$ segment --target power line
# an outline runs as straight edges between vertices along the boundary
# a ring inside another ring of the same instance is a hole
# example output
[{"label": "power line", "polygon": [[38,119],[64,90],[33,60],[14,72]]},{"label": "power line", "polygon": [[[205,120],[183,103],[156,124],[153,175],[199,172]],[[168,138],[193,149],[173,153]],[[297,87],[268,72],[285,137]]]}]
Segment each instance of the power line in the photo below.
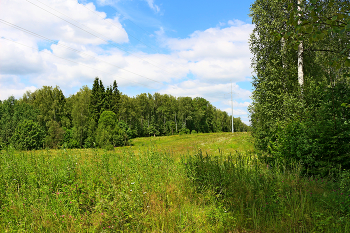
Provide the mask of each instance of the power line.
[{"label": "power line", "polygon": [[[131,37],[135,39],[141,43],[157,53],[161,54],[158,49],[153,48],[147,44],[145,43],[140,39],[130,34],[127,34]],[[95,11],[91,10],[83,4],[79,4],[88,10],[89,11],[96,15],[102,19],[106,19],[104,17],[96,13]],[[106,21],[106,22],[115,27],[122,30],[124,28],[120,27],[120,26],[108,21]],[[132,21],[130,20],[131,24],[132,23],[146,32],[148,33],[150,33]],[[168,59],[174,62],[179,65],[183,66],[183,65],[178,63],[172,59]],[[111,7],[117,11],[114,7],[111,6]],[[163,53],[162,55],[164,55]]]},{"label": "power line", "polygon": [[[101,38],[101,37],[90,32],[63,18],[43,8],[32,2],[28,0],[26,0],[26,1],[51,14],[57,17],[74,26],[84,31],[89,34],[94,36],[111,45],[118,48],[123,51],[144,61],[164,71],[166,71],[165,70],[149,61],[146,60],[140,57],[133,54],[132,54],[116,45],[105,39]],[[80,23],[62,13],[41,2],[38,0],[36,0],[51,9],[55,11],[60,13],[60,14],[64,15],[74,21],[78,23]],[[94,30],[88,27],[90,29],[94,31]],[[100,33],[95,32],[98,34]],[[117,42],[112,41],[115,43]]]},{"label": "power line", "polygon": [[[118,66],[105,61],[97,57],[86,53],[80,50],[75,49],[65,45],[59,44],[57,44],[58,46],[65,47],[65,48],[77,53],[80,53],[90,57],[95,58],[95,59],[110,65],[133,74],[150,80],[161,84],[164,85],[164,84],[160,82],[147,77],[136,73],[125,69]],[[56,43],[57,41],[50,39],[38,34],[31,31],[18,26],[2,19],[0,19],[0,22],[12,27],[18,30],[20,30],[31,35],[38,37],[44,40],[52,43]]]},{"label": "power line", "polygon": [[[101,72],[103,72],[107,74],[112,75],[116,75],[105,71],[103,71],[99,69],[86,65],[80,62],[78,62],[68,59],[65,58],[46,51],[42,51],[40,52],[46,53],[61,59],[74,63],[81,65],[82,65],[91,69],[97,70]],[[4,38],[6,37],[1,37],[1,39],[7,40],[9,41],[23,46],[29,48],[39,51],[38,49],[21,43],[14,41],[10,39]],[[144,86],[148,88],[150,88],[150,87],[144,84],[134,81],[118,76],[116,77],[123,79],[128,80],[137,84]]]},{"label": "power line", "polygon": [[[159,51],[151,47],[145,43],[141,40],[134,36],[130,34],[129,36],[130,36],[138,41],[149,48],[158,53],[159,53]],[[79,4],[85,8],[89,11],[101,18],[101,19],[105,19],[104,17],[96,13],[95,11],[91,10],[83,4]],[[118,29],[123,30],[122,26],[121,28],[120,26],[108,21],[106,21],[106,22],[115,27],[120,28]]]}]

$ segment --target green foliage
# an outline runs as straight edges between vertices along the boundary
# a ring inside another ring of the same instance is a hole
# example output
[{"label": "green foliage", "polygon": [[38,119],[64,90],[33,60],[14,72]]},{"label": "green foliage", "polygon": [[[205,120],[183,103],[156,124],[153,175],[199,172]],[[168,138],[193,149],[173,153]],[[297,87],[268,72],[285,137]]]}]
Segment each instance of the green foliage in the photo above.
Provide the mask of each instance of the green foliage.
[{"label": "green foliage", "polygon": [[40,89],[39,89],[32,93],[26,92],[21,100],[21,102],[27,103],[32,105],[39,110],[40,114],[38,116],[38,120],[42,126],[42,127],[46,129],[46,122],[53,120],[61,124],[61,120],[64,120],[67,125],[67,111],[65,111],[66,99],[59,87],[52,88],[51,86],[44,86]]},{"label": "green foliage", "polygon": [[128,128],[126,124],[123,122],[117,122],[115,113],[111,111],[104,111],[101,115],[99,121],[98,127],[96,133],[96,139],[97,145],[103,148],[111,148],[114,146],[122,146],[127,145],[128,138],[127,133]]},{"label": "green foliage", "polygon": [[[315,45],[314,49],[334,54],[329,60],[324,62],[324,66],[330,66],[339,69],[345,66],[349,67],[350,65],[349,51],[350,51],[349,37],[346,33],[350,31],[350,6],[347,1],[333,0],[321,1],[323,0],[314,0],[312,1],[304,1],[299,5],[302,11],[298,11],[294,3],[289,3],[290,14],[287,23],[293,27],[292,33],[288,33],[285,30],[276,34],[278,35],[277,39],[283,37],[286,39],[293,38],[290,43],[294,43],[294,47],[297,47],[300,41],[307,41]],[[329,46],[331,40],[336,42],[336,46]]]},{"label": "green foliage", "polygon": [[[253,102],[249,109],[251,114],[252,134],[255,139],[255,145],[261,154],[267,154],[272,157],[301,162],[306,170],[311,174],[325,175],[340,167],[349,168],[349,147],[347,141],[349,141],[349,130],[347,123],[349,116],[342,104],[349,102],[349,80],[346,75],[350,71],[346,61],[349,51],[349,39],[342,30],[335,29],[339,27],[344,27],[348,19],[344,14],[348,14],[348,4],[342,1],[301,1],[301,11],[298,13],[296,2],[258,0],[251,6],[251,16],[256,27],[250,37],[250,47],[254,56],[252,64],[256,75],[253,79],[254,90],[252,98]],[[301,87],[298,83],[298,55],[297,50],[301,41],[303,48],[303,75],[304,82]]]},{"label": "green foliage", "polygon": [[277,134],[277,139],[275,143],[275,147],[272,151],[276,157],[288,160],[300,161],[302,163],[309,174],[326,176],[330,173],[334,173],[341,168],[350,169],[350,125],[346,123],[350,118],[350,112],[345,110],[341,103],[350,100],[350,88],[342,84],[338,84],[334,87],[312,88],[305,97],[306,101],[312,99],[312,96],[317,97],[313,102],[308,101],[305,108],[305,118],[293,120],[282,126]]},{"label": "green foliage", "polygon": [[23,121],[19,123],[12,137],[11,138],[12,146],[13,144],[16,149],[23,150],[28,150],[39,149],[43,147],[43,142],[45,134],[42,128],[38,123],[34,122],[31,120],[23,120]]},{"label": "green foliage", "polygon": [[60,147],[64,138],[65,134],[65,132],[60,126],[57,122],[52,120],[52,121],[47,122],[47,129],[48,127],[47,135],[45,138],[45,146],[49,148],[54,148],[56,149]]},{"label": "green foliage", "polygon": [[68,129],[64,127],[63,126],[64,133],[62,145],[62,148],[67,149],[78,148],[80,147],[80,143],[75,139],[74,138],[73,136],[76,129],[73,127],[72,129]]},{"label": "green foliage", "polygon": [[[200,133],[219,132],[226,132],[231,131],[231,124],[230,117],[227,113],[216,108],[203,98],[179,97],[179,98],[169,95],[143,93],[134,97],[129,97],[119,92],[116,81],[111,85],[105,88],[101,80],[96,77],[93,84],[92,90],[85,85],[75,94],[66,98],[59,87],[45,86],[32,93],[27,91],[19,101],[12,97],[0,104],[0,149],[9,145],[9,141],[17,126],[24,119],[29,119],[40,124],[47,134],[45,146],[54,148],[62,146],[64,148],[94,148],[106,144],[116,146],[127,145],[130,138],[183,134],[189,134],[193,130]],[[249,127],[242,122],[240,118],[234,118],[235,132],[248,131]],[[103,112],[114,112],[113,118],[105,116],[99,121]],[[53,126],[50,122],[58,122],[59,127]],[[103,122],[113,119],[111,122]]]},{"label": "green foliage", "polygon": [[4,100],[0,107],[0,149],[6,147],[10,144],[11,138],[15,132],[16,129],[20,122],[26,119],[29,120],[36,121],[39,114],[38,110],[32,106],[26,103],[21,103],[12,96],[5,100]]},{"label": "green foliage", "polygon": [[109,147],[113,142],[112,138],[113,139],[116,133],[115,134],[116,122],[116,115],[114,112],[110,111],[104,111],[101,115],[99,120],[98,127],[96,133],[96,141],[99,146],[103,148],[105,147]]},{"label": "green foliage", "polygon": [[87,139],[88,135],[92,135],[94,129],[90,131],[89,123],[89,119],[90,121],[91,114],[89,111],[89,106],[91,99],[91,90],[86,86],[84,86],[74,95],[70,97],[70,101],[72,102],[72,106],[71,113],[73,129],[73,135],[74,142],[78,142],[78,147],[82,147],[83,146],[86,139]]}]

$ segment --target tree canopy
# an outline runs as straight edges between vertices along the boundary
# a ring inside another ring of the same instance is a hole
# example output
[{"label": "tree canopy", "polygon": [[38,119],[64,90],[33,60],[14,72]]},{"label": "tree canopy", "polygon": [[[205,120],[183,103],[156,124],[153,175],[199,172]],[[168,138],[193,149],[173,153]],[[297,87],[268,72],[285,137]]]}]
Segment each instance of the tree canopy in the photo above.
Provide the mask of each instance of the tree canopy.
[{"label": "tree canopy", "polygon": [[[169,135],[197,132],[201,133],[218,132],[231,132],[231,122],[230,117],[227,113],[216,108],[203,98],[179,97],[168,95],[142,93],[134,97],[130,97],[121,93],[116,82],[106,87],[99,78],[95,78],[91,89],[85,85],[75,94],[65,98],[59,87],[45,86],[33,92],[26,92],[20,100],[11,97],[0,104],[0,147],[4,148],[12,144],[21,149],[58,148],[80,148],[99,147],[110,148],[114,146],[122,146],[128,144],[129,139],[136,137],[143,137]],[[251,129],[238,118],[234,118],[235,131],[247,131]],[[28,139],[22,138],[25,129],[38,130],[38,137],[33,135]],[[20,144],[18,139],[26,142]],[[29,139],[30,143],[26,143]]]},{"label": "tree canopy", "polygon": [[[255,145],[259,152],[268,159],[281,159],[285,161],[297,161],[304,165],[305,171],[311,174],[323,175],[341,167],[350,169],[350,130],[348,122],[350,118],[348,105],[350,101],[349,56],[350,52],[348,31],[349,27],[349,2],[338,0],[312,0],[308,1],[274,0],[256,0],[251,7],[251,15],[255,28],[250,38],[250,48],[253,55],[252,64],[254,71],[253,83],[254,89],[252,97],[253,102],[250,108],[252,127],[252,134],[255,138]],[[302,74],[302,82],[300,82],[300,70]]]}]

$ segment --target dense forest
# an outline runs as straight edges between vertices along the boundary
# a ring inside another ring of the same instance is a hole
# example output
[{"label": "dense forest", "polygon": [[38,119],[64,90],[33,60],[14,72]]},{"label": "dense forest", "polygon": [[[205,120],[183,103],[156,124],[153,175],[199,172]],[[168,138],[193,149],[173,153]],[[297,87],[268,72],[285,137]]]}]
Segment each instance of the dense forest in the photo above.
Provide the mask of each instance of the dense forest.
[{"label": "dense forest", "polygon": [[251,17],[255,27],[250,39],[250,48],[253,55],[252,63],[255,74],[253,81],[254,91],[252,97],[253,102],[250,108],[252,133],[255,139],[255,145],[258,150],[268,161],[275,160],[287,161],[287,165],[296,162],[302,164],[306,172],[310,174],[326,175],[344,169],[350,169],[350,56],[350,6],[349,1],[335,0],[312,0],[308,1],[272,0],[256,0],[251,9]]},{"label": "dense forest", "polygon": [[[175,97],[170,95],[155,93],[154,95],[143,93],[134,97],[130,97],[119,92],[116,81],[111,85],[105,88],[101,80],[95,78],[92,89],[86,86],[82,87],[77,93],[66,98],[58,87],[45,86],[33,92],[26,92],[21,99],[17,100],[12,96],[0,103],[0,148],[5,148],[10,145],[18,149],[62,148],[84,148],[99,147],[110,148],[117,146],[127,145],[129,139],[137,137],[217,132],[231,132],[231,118],[227,113],[216,108],[205,99],[200,97],[195,98],[187,97]],[[243,123],[240,118],[234,118],[234,130],[240,132],[249,130],[249,126]]]}]

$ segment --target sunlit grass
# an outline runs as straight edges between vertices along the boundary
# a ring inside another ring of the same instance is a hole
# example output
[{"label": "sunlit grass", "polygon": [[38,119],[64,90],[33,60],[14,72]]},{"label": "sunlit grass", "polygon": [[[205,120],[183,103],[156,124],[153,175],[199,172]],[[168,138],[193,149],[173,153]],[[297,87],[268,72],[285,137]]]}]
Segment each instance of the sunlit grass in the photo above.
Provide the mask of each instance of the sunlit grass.
[{"label": "sunlit grass", "polygon": [[254,153],[250,135],[245,133],[219,133],[217,134],[199,134],[164,137],[138,138],[132,140],[132,146],[111,150],[91,149],[26,151],[1,151],[0,158],[0,232],[12,231],[27,232],[347,232],[350,228],[350,193],[349,182],[344,178],[341,183],[325,179],[308,178],[301,176],[297,165],[291,170],[285,170],[282,164],[272,164],[268,166],[259,160]]}]

